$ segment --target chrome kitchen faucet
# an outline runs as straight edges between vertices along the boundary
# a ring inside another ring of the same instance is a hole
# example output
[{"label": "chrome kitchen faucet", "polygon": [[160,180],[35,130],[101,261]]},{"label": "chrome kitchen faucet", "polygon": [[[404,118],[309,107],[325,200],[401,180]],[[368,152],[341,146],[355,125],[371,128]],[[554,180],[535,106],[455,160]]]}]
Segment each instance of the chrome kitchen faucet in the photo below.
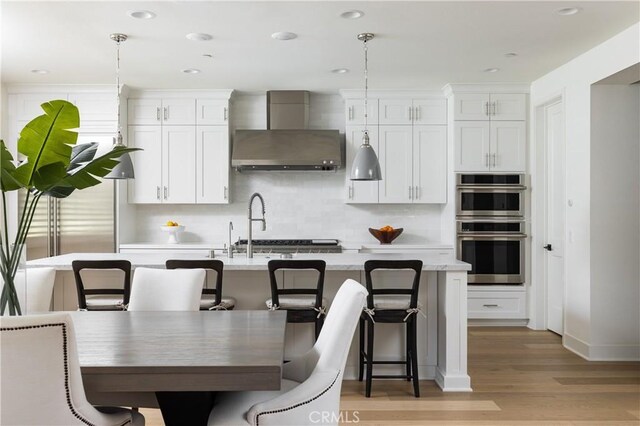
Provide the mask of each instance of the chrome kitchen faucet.
[{"label": "chrome kitchen faucet", "polygon": [[[252,230],[252,221],[258,221],[262,222],[262,231],[266,231],[265,208],[264,199],[260,194],[256,192],[250,197],[248,209],[248,229],[247,252],[247,258],[253,258]],[[253,202],[256,197],[260,200],[262,207],[262,219],[253,219],[252,214],[252,206]]]}]

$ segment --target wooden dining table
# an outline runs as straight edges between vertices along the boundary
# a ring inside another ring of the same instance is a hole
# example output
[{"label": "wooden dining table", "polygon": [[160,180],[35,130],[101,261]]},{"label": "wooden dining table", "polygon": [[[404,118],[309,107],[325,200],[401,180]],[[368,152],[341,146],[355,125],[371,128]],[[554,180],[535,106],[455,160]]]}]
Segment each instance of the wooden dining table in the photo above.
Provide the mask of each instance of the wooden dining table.
[{"label": "wooden dining table", "polygon": [[72,312],[83,382],[89,401],[95,404],[132,406],[137,407],[159,405],[166,424],[205,424],[216,391],[278,390],[281,382],[286,320],[286,311],[248,311],[152,312],[104,311],[84,311]]}]

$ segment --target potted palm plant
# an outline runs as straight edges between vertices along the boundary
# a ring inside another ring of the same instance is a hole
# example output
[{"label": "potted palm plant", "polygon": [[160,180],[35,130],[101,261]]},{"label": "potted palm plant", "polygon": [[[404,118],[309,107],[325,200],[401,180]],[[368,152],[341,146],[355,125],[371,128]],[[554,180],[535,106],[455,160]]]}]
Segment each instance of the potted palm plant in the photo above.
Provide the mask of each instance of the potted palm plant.
[{"label": "potted palm plant", "polygon": [[[53,100],[40,105],[45,113],[30,121],[21,132],[18,142],[18,152],[25,156],[25,161],[17,164],[3,141],[0,139],[0,187],[2,199],[2,222],[0,226],[0,275],[4,283],[0,297],[0,315],[8,309],[10,315],[18,315],[22,313],[15,286],[15,279],[23,249],[37,205],[42,196],[65,198],[76,190],[80,190],[97,185],[119,162],[118,158],[125,153],[137,149],[116,146],[106,154],[96,157],[98,146],[96,142],[76,145],[78,135],[76,131],[80,124],[78,108],[65,100]],[[26,189],[25,206],[19,214],[17,231],[14,236],[9,236],[6,192]]]}]

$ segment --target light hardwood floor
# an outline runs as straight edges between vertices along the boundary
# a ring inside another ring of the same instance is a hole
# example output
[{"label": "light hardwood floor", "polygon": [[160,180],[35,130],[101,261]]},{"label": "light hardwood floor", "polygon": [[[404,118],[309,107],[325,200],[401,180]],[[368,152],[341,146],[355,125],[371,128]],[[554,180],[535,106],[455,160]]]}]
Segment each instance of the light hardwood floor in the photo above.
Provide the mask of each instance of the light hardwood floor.
[{"label": "light hardwood floor", "polygon": [[[474,393],[444,393],[431,381],[422,381],[421,386],[422,399],[413,398],[411,383],[397,380],[374,380],[371,399],[364,398],[364,384],[356,381],[345,381],[343,385],[341,408],[345,425],[387,426],[392,425],[552,425],[556,426],[583,425],[619,425],[640,426],[640,362],[588,362],[562,347],[560,337],[550,332],[530,330],[526,328],[486,327],[469,328],[469,369]],[[156,426],[164,425],[158,411],[142,409],[147,425]]]}]

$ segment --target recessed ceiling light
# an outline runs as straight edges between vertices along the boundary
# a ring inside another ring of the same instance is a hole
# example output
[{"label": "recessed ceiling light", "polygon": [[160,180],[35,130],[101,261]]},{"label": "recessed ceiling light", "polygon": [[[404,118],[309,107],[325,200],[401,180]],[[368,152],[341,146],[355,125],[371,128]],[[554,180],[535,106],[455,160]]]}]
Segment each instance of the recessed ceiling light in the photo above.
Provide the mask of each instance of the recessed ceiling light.
[{"label": "recessed ceiling light", "polygon": [[579,8],[575,7],[565,7],[567,8],[562,8],[557,10],[556,13],[563,16],[568,16],[577,14],[580,10]]},{"label": "recessed ceiling light", "polygon": [[43,75],[44,74],[48,74],[49,72],[48,70],[42,69],[34,69],[30,71],[32,72],[31,73]]},{"label": "recessed ceiling light", "polygon": [[339,74],[344,74],[349,72],[349,69],[345,68],[339,68],[331,70],[332,73]]},{"label": "recessed ceiling light", "polygon": [[357,10],[348,10],[350,11],[343,12],[340,16],[345,19],[358,19],[364,16],[365,15],[363,11]]},{"label": "recessed ceiling light", "polygon": [[185,69],[181,70],[183,73],[188,74],[197,74],[201,72],[199,69],[191,68],[187,68],[189,69]]},{"label": "recessed ceiling light", "polygon": [[297,38],[297,34],[290,32],[275,32],[270,36],[274,39],[283,41]]},{"label": "recessed ceiling light", "polygon": [[495,73],[499,71],[501,69],[497,68],[489,68],[482,70],[487,73]]},{"label": "recessed ceiling light", "polygon": [[156,15],[154,12],[147,10],[133,10],[127,12],[127,15],[133,18],[140,19],[152,19],[156,17]]},{"label": "recessed ceiling light", "polygon": [[510,53],[505,53],[504,56],[508,58],[510,58],[518,56],[518,54],[514,52],[508,52]]},{"label": "recessed ceiling light", "polygon": [[213,37],[213,36],[209,34],[203,33],[190,33],[186,35],[186,38],[193,41],[208,41],[214,38]]}]

